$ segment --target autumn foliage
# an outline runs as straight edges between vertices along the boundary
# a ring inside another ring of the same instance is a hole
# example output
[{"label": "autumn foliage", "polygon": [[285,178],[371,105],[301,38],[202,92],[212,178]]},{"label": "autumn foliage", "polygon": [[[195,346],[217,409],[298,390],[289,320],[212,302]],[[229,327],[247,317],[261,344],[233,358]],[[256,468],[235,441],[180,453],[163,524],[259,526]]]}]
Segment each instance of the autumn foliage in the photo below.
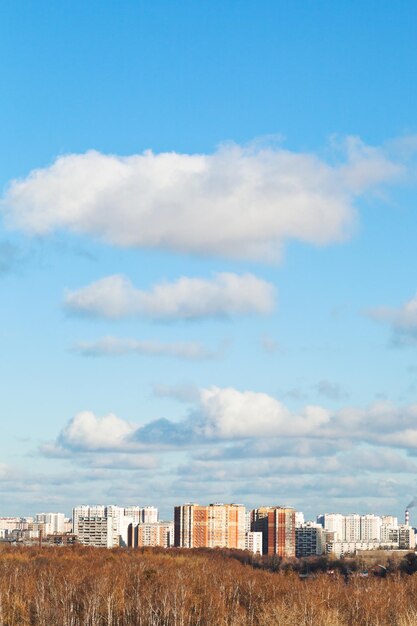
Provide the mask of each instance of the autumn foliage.
[{"label": "autumn foliage", "polygon": [[320,571],[304,581],[297,572],[287,567],[272,571],[219,551],[151,550],[110,550],[76,547],[64,548],[29,548],[9,547],[0,551],[0,626],[285,626],[413,626],[417,624],[417,576],[398,571],[383,578],[371,575],[366,578],[352,575],[348,578],[337,571],[332,575]]}]

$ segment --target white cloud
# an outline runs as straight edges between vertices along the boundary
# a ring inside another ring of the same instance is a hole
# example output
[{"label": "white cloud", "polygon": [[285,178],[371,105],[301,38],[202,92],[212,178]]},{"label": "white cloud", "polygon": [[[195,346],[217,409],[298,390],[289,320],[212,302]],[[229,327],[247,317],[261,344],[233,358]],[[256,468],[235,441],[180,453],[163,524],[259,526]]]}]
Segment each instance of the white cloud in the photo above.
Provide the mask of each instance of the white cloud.
[{"label": "white cloud", "polygon": [[16,227],[33,234],[45,234],[58,230],[94,235],[114,245],[164,249],[180,252],[272,260],[278,259],[284,240],[295,239],[318,245],[339,241],[348,235],[355,220],[354,198],[379,184],[397,178],[403,169],[391,160],[382,149],[369,147],[356,138],[349,138],[345,145],[345,161],[341,164],[329,164],[313,154],[292,152],[284,149],[245,147],[226,145],[213,154],[144,153],[127,157],[108,155],[93,151],[59,157],[51,166],[33,171],[24,179],[11,182],[2,203],[9,222]]},{"label": "white cloud", "polygon": [[[316,457],[336,455],[344,451],[350,451],[362,444],[385,448],[401,448],[412,453],[417,449],[417,404],[399,407],[387,402],[375,404],[363,409],[348,407],[332,412],[321,406],[306,406],[300,411],[295,413],[273,397],[263,393],[225,388],[212,387],[190,395],[191,411],[180,420],[175,421],[163,418],[151,420],[142,425],[130,423],[112,414],[99,417],[88,411],[78,413],[59,434],[55,443],[44,444],[40,449],[44,456],[68,457],[74,454],[83,454],[103,451],[134,454],[141,453],[149,449],[155,453],[170,450],[192,449],[195,455],[199,448],[204,449],[204,458],[237,460],[241,458],[274,457]],[[211,452],[205,448],[212,444]]]},{"label": "white cloud", "polygon": [[134,427],[124,420],[111,413],[104,416],[100,417],[89,411],[84,411],[75,415],[61,433],[58,439],[58,443],[60,447],[78,450],[109,450],[122,448],[128,444],[129,438],[134,431]]},{"label": "white cloud", "polygon": [[368,310],[366,314],[374,320],[390,323],[392,329],[394,338],[394,343],[398,345],[417,344],[417,294],[398,308],[380,307]]},{"label": "white cloud", "polygon": [[219,353],[206,349],[202,344],[195,342],[185,342],[165,343],[158,341],[142,341],[131,338],[120,338],[109,336],[91,342],[83,341],[77,342],[73,347],[74,351],[84,356],[115,356],[131,354],[180,358],[191,360],[199,360],[215,358]]},{"label": "white cloud", "polygon": [[109,276],[76,291],[66,293],[63,305],[70,311],[115,319],[127,316],[142,316],[158,319],[195,319],[207,317],[257,313],[262,314],[270,313],[274,309],[275,289],[273,285],[250,274],[238,275],[231,273],[218,273],[211,279],[191,278],[183,277],[172,283],[161,283],[156,285],[149,291],[138,290],[126,277],[119,275]]},{"label": "white cloud", "polygon": [[330,415],[325,409],[317,406],[307,406],[301,414],[297,415],[293,414],[280,402],[267,394],[248,391],[242,392],[232,388],[222,389],[215,387],[201,391],[201,409],[204,420],[203,431],[206,436],[229,439],[245,437],[265,437],[303,435],[310,433],[329,421]]}]

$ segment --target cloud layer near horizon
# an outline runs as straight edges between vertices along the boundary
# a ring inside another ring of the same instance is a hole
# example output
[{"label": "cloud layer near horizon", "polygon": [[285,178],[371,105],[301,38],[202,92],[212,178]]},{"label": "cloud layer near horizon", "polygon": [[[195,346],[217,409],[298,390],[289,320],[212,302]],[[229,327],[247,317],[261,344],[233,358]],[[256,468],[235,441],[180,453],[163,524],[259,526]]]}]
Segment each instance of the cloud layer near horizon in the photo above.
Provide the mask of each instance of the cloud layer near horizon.
[{"label": "cloud layer near horizon", "polygon": [[244,314],[266,314],[273,311],[275,300],[275,289],[273,285],[251,274],[218,273],[211,279],[191,278],[183,277],[172,283],[162,283],[155,285],[148,291],[137,289],[125,276],[115,275],[106,277],[78,290],[66,293],[63,306],[70,312],[114,319],[130,316],[142,316],[154,319],[168,320],[175,319],[193,319]]},{"label": "cloud layer near horizon", "polygon": [[[312,449],[320,442],[340,442],[334,449],[336,453],[343,441],[348,447],[363,443],[385,447],[396,447],[417,451],[417,404],[399,407],[387,402],[374,404],[364,409],[352,407],[331,411],[319,405],[307,405],[299,411],[292,411],[277,399],[264,393],[226,388],[212,387],[201,390],[189,413],[182,420],[174,421],[162,418],[152,420],[143,425],[129,423],[113,414],[100,417],[88,411],[78,413],[61,432],[56,441],[57,449],[66,449],[80,452],[90,450],[111,450],[138,451],[150,447],[157,451],[162,449],[221,443],[226,445],[229,454],[234,449],[238,450],[246,441],[251,441],[251,450],[246,447],[243,456],[275,456],[281,447],[283,438],[289,441],[312,441],[311,445],[305,448],[307,455],[318,453]],[[257,447],[256,441],[263,443],[261,448]],[[302,454],[299,447],[297,454]]]},{"label": "cloud layer near horizon", "polygon": [[294,239],[318,245],[339,241],[348,235],[355,220],[355,198],[382,183],[392,180],[402,173],[402,167],[390,159],[382,149],[367,146],[352,136],[345,141],[344,163],[330,164],[312,153],[293,152],[280,148],[243,147],[231,144],[222,147],[212,154],[154,153],[150,151],[127,157],[102,154],[96,151],[61,156],[49,167],[32,171],[25,179],[11,181],[2,203],[10,224],[31,234],[46,234],[59,229],[92,235],[116,246],[154,248],[180,252],[274,261],[280,258],[283,242]]},{"label": "cloud layer near horizon", "polygon": [[[277,399],[267,394],[230,388],[211,387],[207,389],[189,390],[178,399],[188,402],[189,408],[182,418],[175,421],[163,418],[152,419],[143,424],[129,422],[111,413],[99,416],[90,411],[79,412],[62,428],[55,441],[43,444],[39,450],[45,457],[62,458],[74,464],[78,471],[86,471],[96,486],[113,484],[114,489],[105,492],[116,494],[115,481],[123,485],[124,496],[127,500],[138,498],[138,487],[148,500],[156,492],[164,499],[165,507],[201,497],[244,502],[252,507],[264,502],[293,504],[319,512],[325,489],[327,505],[342,509],[361,506],[366,510],[373,501],[384,511],[397,504],[398,497],[410,498],[410,481],[417,469],[417,405],[398,406],[387,402],[375,404],[365,408],[347,407],[331,411],[322,406],[306,406],[299,411],[291,410]],[[132,491],[126,488],[126,479],[121,474],[133,481]],[[361,476],[352,476],[352,466]]]}]

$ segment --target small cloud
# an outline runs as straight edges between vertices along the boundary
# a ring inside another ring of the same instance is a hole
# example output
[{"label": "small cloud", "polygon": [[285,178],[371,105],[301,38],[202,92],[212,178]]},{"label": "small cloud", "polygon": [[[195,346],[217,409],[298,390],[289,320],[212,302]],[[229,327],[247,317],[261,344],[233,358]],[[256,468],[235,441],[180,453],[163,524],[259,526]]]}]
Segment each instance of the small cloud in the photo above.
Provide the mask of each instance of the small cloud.
[{"label": "small cloud", "polygon": [[332,382],[325,379],[318,382],[315,388],[318,394],[332,400],[339,400],[346,399],[349,395],[342,388],[339,384]]},{"label": "small cloud", "polygon": [[417,346],[417,294],[399,307],[379,307],[366,310],[364,314],[376,321],[387,323],[391,327],[392,335],[391,345],[394,347]]},{"label": "small cloud", "polygon": [[238,275],[231,273],[218,273],[211,279],[191,278],[183,277],[172,283],[161,283],[156,285],[149,291],[138,290],[126,277],[119,275],[109,276],[76,291],[65,293],[64,306],[69,312],[113,319],[118,319],[130,316],[141,316],[157,320],[196,319],[251,314],[270,314],[275,307],[275,289],[273,285],[251,274]]},{"label": "small cloud", "polygon": [[260,341],[262,349],[268,354],[275,354],[281,350],[279,343],[272,337],[267,334],[262,335],[262,336]]},{"label": "small cloud", "polygon": [[153,384],[153,394],[158,397],[171,398],[188,404],[197,402],[200,395],[199,389],[195,385],[189,384],[168,385],[162,384]]},{"label": "small cloud", "polygon": [[189,360],[204,360],[217,358],[220,353],[206,349],[202,344],[195,342],[169,343],[165,343],[158,341],[146,340],[138,340],[130,338],[120,338],[109,336],[90,342],[82,341],[76,343],[73,347],[73,351],[83,356],[89,357],[118,356],[133,354],[152,356],[169,357],[179,358]]}]

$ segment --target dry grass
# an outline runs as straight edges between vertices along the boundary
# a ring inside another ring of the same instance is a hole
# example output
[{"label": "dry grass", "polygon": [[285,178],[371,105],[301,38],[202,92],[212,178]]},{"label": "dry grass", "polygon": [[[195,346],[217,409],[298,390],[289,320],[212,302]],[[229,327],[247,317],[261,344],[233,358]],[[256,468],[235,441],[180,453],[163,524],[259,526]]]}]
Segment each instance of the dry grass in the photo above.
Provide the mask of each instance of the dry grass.
[{"label": "dry grass", "polygon": [[295,572],[281,573],[258,570],[220,553],[198,553],[190,551],[113,551],[78,548],[11,548],[0,551],[0,626],[36,625],[41,626],[263,626],[417,626],[417,577],[394,574],[385,579],[352,577],[347,585],[343,577],[321,574],[312,579],[301,581]]}]

